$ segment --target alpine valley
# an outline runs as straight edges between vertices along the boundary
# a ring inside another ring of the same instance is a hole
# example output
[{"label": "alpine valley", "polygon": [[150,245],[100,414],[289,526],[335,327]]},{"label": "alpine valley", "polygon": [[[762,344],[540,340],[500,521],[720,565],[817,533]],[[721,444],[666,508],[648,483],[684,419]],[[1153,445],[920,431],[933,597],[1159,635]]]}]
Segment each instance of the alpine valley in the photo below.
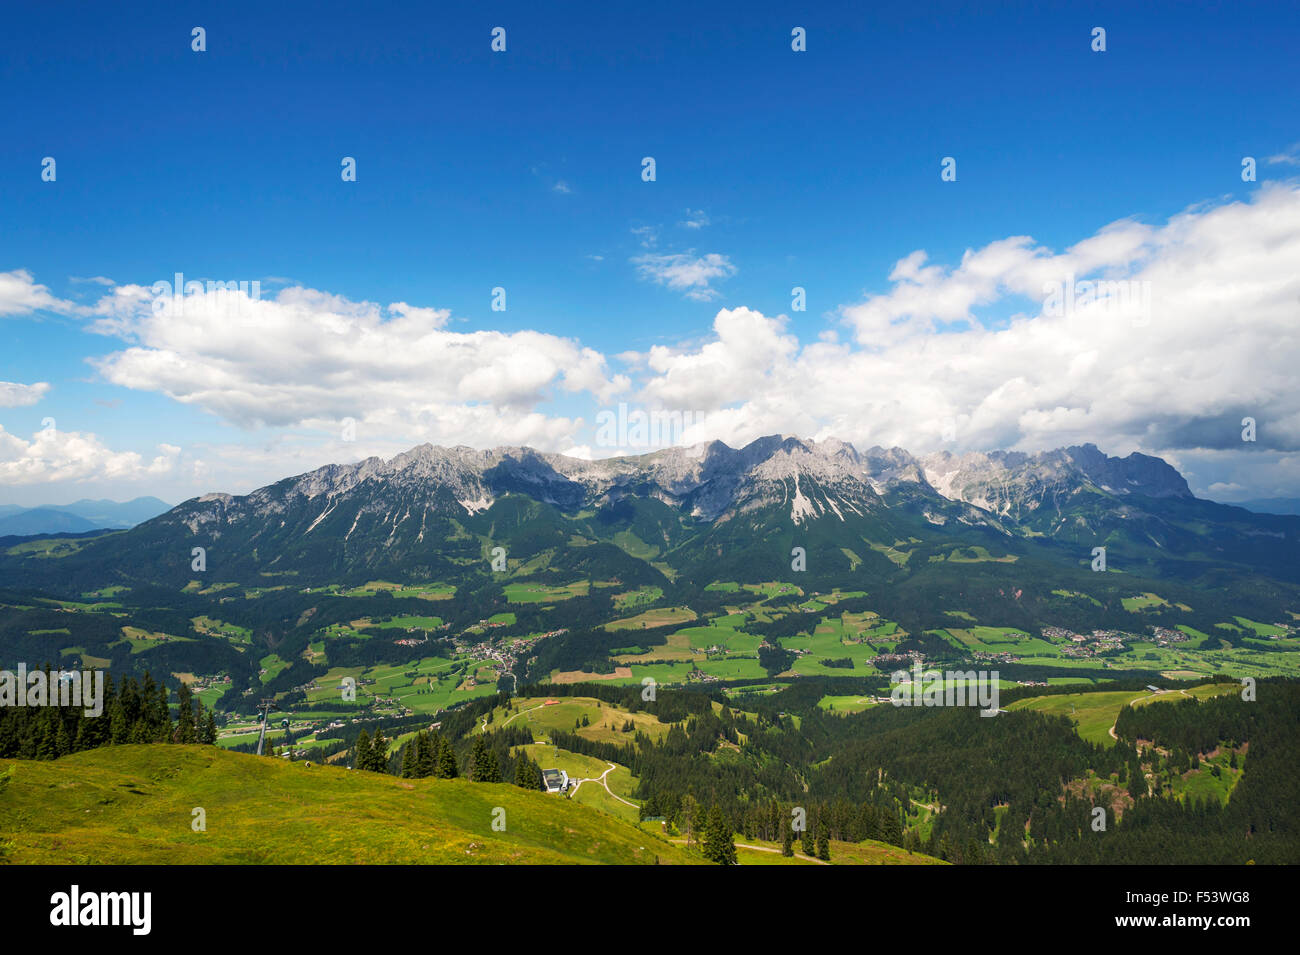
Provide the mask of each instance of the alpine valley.
[{"label": "alpine valley", "polygon": [[[204,725],[218,748],[315,762],[320,786],[336,763],[419,779],[452,776],[561,791],[627,835],[573,822],[568,829],[609,847],[598,861],[719,861],[721,834],[739,833],[740,861],[1189,862],[1297,861],[1297,720],[1300,716],[1300,515],[1258,513],[1197,498],[1173,466],[1142,453],[1112,458],[1091,444],[1043,452],[931,453],[771,435],[737,449],[716,442],[593,461],[521,448],[418,447],[390,459],[324,467],[242,495],[206,493],[130,529],[0,539],[0,664],[107,670],[119,688],[110,736],[97,742],[72,713],[43,727],[0,713],[0,783],[13,758],[65,757],[107,774],[113,763],[81,751],[166,737],[191,743]],[[995,720],[968,707],[905,708],[888,705],[898,671],[919,668],[987,673],[1002,695]],[[171,687],[171,710],[151,721],[128,695],[141,679]],[[63,861],[21,831],[7,849],[21,860]],[[586,847],[549,841],[537,859],[580,862]],[[297,832],[281,860],[314,850],[311,833]],[[811,821],[792,838],[783,822],[798,807]],[[387,789],[356,797],[385,807],[402,794]],[[557,795],[537,792],[520,812],[540,812]],[[1110,815],[1104,838],[1088,825],[1097,806]],[[202,771],[250,773],[222,756]],[[661,840],[655,852],[623,851],[639,838]],[[471,826],[439,848],[455,859]],[[67,826],[84,823],[70,804]]]}]

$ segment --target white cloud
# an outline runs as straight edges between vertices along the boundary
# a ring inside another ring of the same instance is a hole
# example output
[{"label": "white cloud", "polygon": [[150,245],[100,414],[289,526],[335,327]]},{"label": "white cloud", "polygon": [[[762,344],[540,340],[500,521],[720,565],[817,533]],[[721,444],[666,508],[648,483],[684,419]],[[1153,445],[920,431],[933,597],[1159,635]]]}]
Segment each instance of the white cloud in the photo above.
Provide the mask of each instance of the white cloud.
[{"label": "white cloud", "polygon": [[[1137,450],[1174,456],[1182,449],[1189,467],[1214,471],[1196,449],[1241,449],[1240,419],[1250,414],[1260,421],[1258,449],[1300,450],[1300,390],[1294,387],[1300,344],[1300,187],[1265,185],[1250,201],[1194,208],[1157,227],[1121,220],[1058,254],[1025,237],[1010,237],[967,252],[956,266],[931,265],[922,250],[900,259],[890,277],[892,289],[840,310],[854,342],[826,340],[800,345],[784,331],[785,322],[744,308],[719,311],[712,341],[685,349],[650,349],[643,397],[678,409],[710,412],[711,436],[739,442],[773,432],[840,437],[861,446],[896,445],[920,452],[942,447],[1038,449],[1091,440],[1114,454]],[[1043,307],[1044,285],[1071,276],[1131,279],[1150,292],[1150,309],[1080,299],[1059,315]],[[1022,311],[1008,322],[984,324],[976,313],[983,306]],[[956,425],[957,444],[945,444],[942,433],[949,419]]]},{"label": "white cloud", "polygon": [[710,218],[706,212],[702,210],[693,210],[688,207],[685,211],[686,218],[678,223],[679,227],[695,230],[702,229],[710,224]]},{"label": "white cloud", "polygon": [[1269,164],[1278,165],[1300,166],[1300,142],[1289,147],[1281,153],[1267,157],[1265,161]]},{"label": "white cloud", "polygon": [[552,187],[553,191],[563,194],[569,194],[573,191],[569,184],[563,180],[559,180]]},{"label": "white cloud", "polygon": [[92,361],[109,383],[138,390],[160,392],[244,428],[305,426],[336,433],[343,419],[352,418],[375,432],[381,429],[406,446],[428,439],[446,443],[527,443],[551,446],[571,439],[577,420],[545,415],[536,409],[561,394],[589,393],[603,402],[629,386],[627,377],[609,375],[603,355],[570,339],[532,331],[448,332],[449,310],[411,306],[403,301],[386,306],[299,287],[283,289],[273,298],[254,299],[241,292],[198,294],[158,301],[142,286],[120,286],[99,301],[92,330],[121,339],[132,346]]},{"label": "white cloud", "polygon": [[631,259],[640,277],[683,293],[688,298],[699,301],[711,301],[721,294],[710,286],[710,282],[735,274],[736,268],[726,256],[714,252],[697,257],[692,250],[685,253],[669,254],[647,254]]},{"label": "white cloud", "polygon": [[1234,482],[1214,482],[1208,488],[1208,493],[1213,496],[1236,494],[1246,489],[1243,486]]},{"label": "white cloud", "polygon": [[8,408],[29,406],[38,403],[51,388],[48,382],[39,382],[29,385],[20,383],[0,381],[0,407]]},{"label": "white cloud", "polygon": [[[251,486],[323,463],[399,451],[417,443],[533,446],[592,454],[591,409],[636,386],[646,405],[708,415],[683,437],[687,443],[716,437],[735,445],[772,432],[843,438],[861,447],[898,445],[913,451],[1009,448],[1032,450],[1090,441],[1118,455],[1135,449],[1164,457],[1182,469],[1195,490],[1217,496],[1293,496],[1300,483],[1300,390],[1294,386],[1300,334],[1300,185],[1272,183],[1242,201],[1198,205],[1160,224],[1120,220],[1058,252],[1023,236],[1004,237],[943,264],[919,249],[897,260],[883,291],[839,308],[833,325],[799,340],[784,318],[741,307],[718,310],[709,339],[618,354],[626,373],[612,374],[604,355],[576,341],[535,331],[450,332],[450,311],[398,302],[386,306],[295,286],[258,300],[202,295],[160,309],[146,286],[114,286],[90,309],[93,331],[122,340],[122,347],[94,362],[110,384],[160,393],[244,428],[275,427],[262,441],[203,449],[207,472],[223,486]],[[146,473],[155,466],[136,454],[108,451],[91,434],[76,448],[36,447],[1,434],[0,475],[83,474],[92,462],[101,472]],[[713,284],[737,271],[726,256],[691,252],[633,257],[640,277],[704,302],[719,296]],[[1144,303],[1077,297],[1064,309],[1047,308],[1045,287],[1071,280],[1131,281],[1150,294]],[[0,275],[0,313],[66,306],[21,270]],[[43,383],[0,385],[0,405],[27,402]],[[1248,415],[1258,421],[1258,441],[1243,449],[1240,421]],[[358,421],[355,443],[338,438],[345,417]],[[950,422],[957,441],[943,440]]]},{"label": "white cloud", "polygon": [[159,454],[148,462],[136,452],[115,452],[105,446],[94,434],[58,431],[52,428],[39,430],[29,442],[7,431],[0,425],[0,486],[14,486],[68,481],[156,479],[169,474],[176,468],[181,448],[166,444],[158,445]]},{"label": "white cloud", "polygon": [[651,248],[657,243],[659,230],[656,226],[645,225],[645,226],[632,227],[631,231],[643,248]]},{"label": "white cloud", "polygon": [[19,269],[8,272],[0,272],[0,317],[27,315],[37,310],[48,310],[60,312],[69,312],[75,309],[73,305],[52,295],[46,286],[35,283],[32,275],[25,270]]}]

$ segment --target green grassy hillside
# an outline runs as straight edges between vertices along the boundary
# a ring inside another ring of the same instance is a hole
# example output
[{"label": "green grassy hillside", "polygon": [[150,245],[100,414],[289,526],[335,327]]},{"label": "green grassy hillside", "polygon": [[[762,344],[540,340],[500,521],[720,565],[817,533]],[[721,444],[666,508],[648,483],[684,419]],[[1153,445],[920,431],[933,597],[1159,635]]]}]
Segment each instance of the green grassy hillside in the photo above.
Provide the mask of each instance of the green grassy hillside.
[{"label": "green grassy hillside", "polygon": [[[508,784],[475,784],[460,780],[413,780],[226,752],[211,746],[111,746],[50,761],[0,760],[0,861],[13,863],[324,864],[483,863],[682,863],[699,861],[679,847],[614,818],[553,795],[524,791]],[[192,811],[198,806],[206,811],[206,832],[192,832]],[[505,809],[505,831],[492,830],[495,808]]]},{"label": "green grassy hillside", "polygon": [[1147,690],[1088,692],[1025,698],[1009,704],[1007,710],[1031,709],[1052,715],[1067,715],[1075,724],[1081,738],[1110,747],[1116,741],[1109,733],[1124,705],[1140,706],[1155,702],[1172,701],[1194,697],[1202,699],[1221,694],[1239,692],[1241,688],[1236,684],[1206,684],[1191,689],[1169,690],[1153,693]]}]

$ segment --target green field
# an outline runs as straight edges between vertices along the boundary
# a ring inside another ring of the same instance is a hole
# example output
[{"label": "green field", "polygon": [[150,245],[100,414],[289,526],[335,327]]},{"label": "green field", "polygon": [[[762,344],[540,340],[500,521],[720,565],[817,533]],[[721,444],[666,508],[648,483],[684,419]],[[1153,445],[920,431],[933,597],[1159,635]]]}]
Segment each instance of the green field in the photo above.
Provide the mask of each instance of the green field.
[{"label": "green field", "polygon": [[829,695],[821,698],[818,703],[819,708],[839,714],[856,713],[878,704],[872,698],[859,695],[837,696]]},{"label": "green field", "polygon": [[695,612],[687,607],[669,607],[650,610],[635,616],[612,621],[604,625],[604,630],[611,631],[650,628],[693,621],[696,617]]},{"label": "green field", "polygon": [[1169,607],[1168,602],[1157,595],[1150,593],[1144,593],[1132,597],[1122,598],[1122,604],[1125,610],[1132,612],[1137,612],[1155,607]]},{"label": "green field", "polygon": [[1193,696],[1200,698],[1240,689],[1232,684],[1202,686],[1181,691],[1173,690],[1154,694],[1149,691],[1107,691],[1065,694],[1022,699],[1008,705],[1007,710],[1031,709],[1050,715],[1063,715],[1075,723],[1078,734],[1087,741],[1113,747],[1115,741],[1109,734],[1123,705],[1143,705],[1147,703],[1182,699]]},{"label": "green field", "polygon": [[561,586],[551,586],[534,583],[509,583],[504,587],[506,600],[511,603],[520,604],[545,603],[566,600],[576,596],[585,596],[589,593],[590,585],[588,581],[579,581]]},{"label": "green field", "polygon": [[416,629],[431,630],[440,628],[444,622],[439,616],[398,616],[382,622],[370,622],[367,628],[382,629],[394,629],[411,630]]}]

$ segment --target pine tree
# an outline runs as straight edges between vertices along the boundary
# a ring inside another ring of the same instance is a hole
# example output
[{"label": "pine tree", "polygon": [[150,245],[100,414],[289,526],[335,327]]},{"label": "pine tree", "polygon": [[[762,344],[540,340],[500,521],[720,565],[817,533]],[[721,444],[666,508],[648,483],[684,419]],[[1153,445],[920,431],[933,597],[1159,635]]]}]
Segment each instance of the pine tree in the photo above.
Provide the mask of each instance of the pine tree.
[{"label": "pine tree", "polygon": [[486,744],[482,736],[476,736],[472,745],[470,760],[470,779],[475,782],[480,781],[486,758]]},{"label": "pine tree", "polygon": [[530,789],[536,788],[533,770],[535,764],[528,758],[527,754],[521,752],[515,764],[514,783],[521,788]]},{"label": "pine tree", "polygon": [[493,783],[501,781],[499,765],[495,752],[488,747],[482,735],[475,737],[471,759],[471,779],[476,782],[488,782]]},{"label": "pine tree", "polygon": [[403,750],[401,770],[401,776],[408,779],[415,777],[417,770],[417,758],[416,751],[418,744],[418,736],[417,739],[409,743]]},{"label": "pine tree", "polygon": [[435,774],[439,778],[449,779],[458,777],[459,773],[455,750],[451,743],[439,734],[435,739],[437,747],[436,766]]},{"label": "pine tree", "polygon": [[201,731],[199,735],[199,742],[206,745],[215,745],[218,737],[218,730],[215,718],[215,714],[213,710],[209,709],[206,714]]},{"label": "pine tree", "polygon": [[55,710],[56,716],[55,715],[56,728],[54,738],[54,745],[56,756],[60,757],[68,754],[71,750],[71,739],[68,733],[60,711]]},{"label": "pine tree", "polygon": [[387,773],[389,742],[384,736],[381,728],[377,728],[371,746],[369,769],[374,772]]},{"label": "pine tree", "polygon": [[120,700],[113,703],[110,712],[110,742],[116,745],[125,744],[129,737],[129,728],[125,710]]},{"label": "pine tree", "polygon": [[823,861],[830,861],[829,838],[826,830],[823,826],[819,831],[817,838],[817,858]]},{"label": "pine tree", "polygon": [[418,735],[417,775],[421,778],[426,778],[435,775],[437,750],[429,733],[423,732]]},{"label": "pine tree", "polygon": [[176,728],[172,736],[173,740],[180,743],[194,743],[197,738],[193,705],[193,695],[188,685],[182,680],[178,693],[178,712]]},{"label": "pine tree", "polygon": [[790,819],[781,824],[782,838],[782,856],[789,858],[794,857],[793,844],[793,830]]},{"label": "pine tree", "polygon": [[716,804],[709,810],[707,827],[703,847],[703,853],[706,859],[722,865],[734,865],[737,861],[733,832],[730,823],[726,820],[720,807]]},{"label": "pine tree", "polygon": [[355,746],[354,767],[358,770],[368,769],[370,764],[371,754],[371,743],[369,733],[363,728],[359,733]]}]

